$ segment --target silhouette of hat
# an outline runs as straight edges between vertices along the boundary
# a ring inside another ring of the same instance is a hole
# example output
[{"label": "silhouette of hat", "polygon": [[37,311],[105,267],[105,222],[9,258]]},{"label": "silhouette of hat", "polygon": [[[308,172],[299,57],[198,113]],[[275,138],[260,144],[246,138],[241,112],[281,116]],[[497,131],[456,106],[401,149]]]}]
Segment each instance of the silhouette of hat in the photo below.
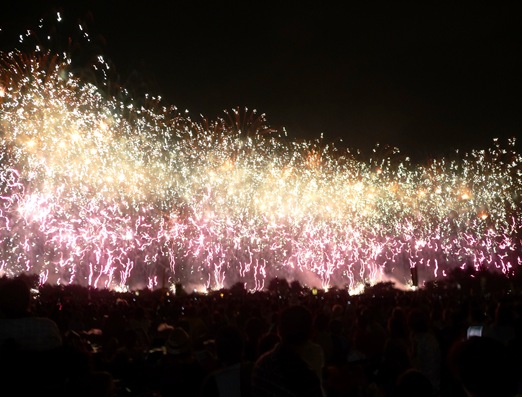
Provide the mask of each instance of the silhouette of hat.
[{"label": "silhouette of hat", "polygon": [[169,335],[165,344],[165,347],[168,354],[173,354],[173,355],[186,353],[186,352],[190,351],[191,345],[190,337],[186,331],[182,328],[178,327],[171,331]]}]

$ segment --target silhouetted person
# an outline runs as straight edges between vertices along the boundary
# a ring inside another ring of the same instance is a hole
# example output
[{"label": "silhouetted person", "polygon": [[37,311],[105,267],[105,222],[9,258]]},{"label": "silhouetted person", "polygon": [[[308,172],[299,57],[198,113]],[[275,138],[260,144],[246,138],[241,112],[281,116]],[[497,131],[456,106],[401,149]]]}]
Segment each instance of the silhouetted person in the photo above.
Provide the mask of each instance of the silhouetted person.
[{"label": "silhouetted person", "polygon": [[515,395],[517,386],[516,381],[520,378],[520,374],[513,374],[514,367],[508,349],[498,340],[488,337],[481,337],[475,336],[468,339],[456,342],[452,347],[448,356],[448,362],[453,375],[468,397],[511,397]]},{"label": "silhouetted person", "polygon": [[430,380],[424,373],[416,369],[408,369],[398,377],[396,387],[393,396],[398,397],[431,397],[435,396],[435,392]]},{"label": "silhouetted person", "polygon": [[197,359],[192,340],[189,334],[182,327],[177,327],[169,331],[169,335],[165,343],[165,355],[162,356],[157,364],[152,369],[150,381],[150,386],[161,393],[161,397],[178,396],[185,396],[183,397],[197,396],[200,388],[207,374],[205,369]]},{"label": "silhouetted person", "polygon": [[411,343],[412,353],[411,358],[412,366],[427,376],[435,390],[439,391],[440,387],[442,358],[440,344],[435,334],[431,329],[428,314],[422,309],[415,308],[410,311],[408,317],[408,322],[411,332]]},{"label": "silhouetted person", "polygon": [[22,278],[3,280],[0,289],[0,383],[5,390],[12,390],[13,394],[19,396],[30,395],[37,392],[49,392],[60,385],[62,380],[60,371],[54,369],[60,362],[58,351],[63,345],[60,331],[56,323],[49,318],[36,316],[30,311],[31,301],[31,295],[30,288]]},{"label": "silhouetted person", "polygon": [[387,328],[388,336],[385,343],[381,361],[378,366],[375,377],[377,383],[382,390],[394,390],[399,376],[412,367],[411,362],[411,351],[409,337],[409,329],[407,323],[407,315],[404,309],[397,306],[392,311],[387,321]]},{"label": "silhouetted person", "polygon": [[280,342],[280,338],[279,334],[275,331],[271,331],[266,333],[260,337],[260,339],[258,343],[258,353],[259,357],[271,350]]},{"label": "silhouetted person", "polygon": [[318,375],[313,365],[309,364],[312,359],[313,351],[307,348],[310,342],[313,320],[310,311],[301,305],[294,305],[283,310],[279,319],[278,330],[280,341],[274,348],[260,357],[254,365],[252,377],[252,397],[323,397],[323,392],[321,385],[321,379]]},{"label": "silhouetted person", "polygon": [[268,328],[267,322],[258,316],[253,316],[248,318],[245,324],[244,329],[245,338],[244,343],[244,355],[247,360],[254,362],[259,356],[259,342],[263,335],[267,332]]},{"label": "silhouetted person", "polygon": [[510,346],[515,341],[516,335],[514,311],[511,303],[501,301],[497,305],[494,315],[494,319],[492,323],[484,329],[483,335],[498,340],[506,346]]},{"label": "silhouetted person", "polygon": [[0,287],[0,350],[39,351],[48,351],[62,346],[62,337],[59,329],[56,323],[50,318],[36,316],[30,311],[31,301],[31,294],[30,289],[26,282],[20,278],[6,280]]},{"label": "silhouetted person", "polygon": [[215,348],[216,354],[219,364],[219,368],[211,373],[205,380],[201,392],[200,397],[250,397],[252,362],[243,360],[244,346],[244,342],[243,337],[240,331],[236,326],[229,325],[223,327],[217,331],[215,341]]}]

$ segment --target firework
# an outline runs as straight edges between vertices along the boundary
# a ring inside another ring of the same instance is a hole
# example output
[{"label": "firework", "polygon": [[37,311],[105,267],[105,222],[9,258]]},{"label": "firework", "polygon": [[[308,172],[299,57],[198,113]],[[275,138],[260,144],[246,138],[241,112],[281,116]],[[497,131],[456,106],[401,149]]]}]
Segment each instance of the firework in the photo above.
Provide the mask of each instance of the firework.
[{"label": "firework", "polygon": [[269,128],[264,115],[236,109],[227,112],[223,119],[194,121],[153,97],[142,103],[107,92],[73,74],[69,57],[38,50],[28,55],[17,51],[2,54],[0,89],[0,275],[13,276],[24,272],[38,274],[42,283],[77,284],[114,289],[155,288],[178,283],[216,289],[242,282],[251,290],[260,290],[273,276],[300,281],[305,285],[346,287],[352,289],[392,278],[408,283],[411,268],[416,268],[422,280],[442,279],[454,267],[485,267],[508,274],[521,264],[521,228],[522,156],[516,152],[514,139],[504,143],[494,141],[490,149],[456,155],[454,159],[435,159],[426,164],[413,164],[396,149],[383,155],[377,146],[369,160],[331,143],[293,140]]}]

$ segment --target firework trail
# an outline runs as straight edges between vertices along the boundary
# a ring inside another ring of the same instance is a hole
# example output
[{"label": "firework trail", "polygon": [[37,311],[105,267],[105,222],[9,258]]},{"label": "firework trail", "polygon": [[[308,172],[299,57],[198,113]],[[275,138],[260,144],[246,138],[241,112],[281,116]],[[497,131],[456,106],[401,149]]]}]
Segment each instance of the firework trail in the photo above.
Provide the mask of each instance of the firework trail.
[{"label": "firework trail", "polygon": [[[268,279],[279,277],[321,287],[340,286],[355,290],[365,283],[374,283],[393,277],[407,284],[412,266],[424,281],[440,278],[456,267],[486,267],[508,274],[522,264],[521,233],[522,156],[516,151],[514,138],[506,143],[493,142],[491,149],[473,151],[419,165],[401,156],[398,150],[383,153],[377,145],[369,159],[320,141],[294,141],[268,127],[264,115],[235,109],[225,113],[227,117],[196,122],[153,98],[142,104],[108,92],[74,75],[69,56],[38,50],[28,54],[17,51],[2,54],[0,76],[0,275],[14,276],[23,272],[39,274],[41,282],[84,285],[114,289],[153,288],[177,283],[215,289],[243,282],[251,290],[263,289]],[[97,58],[99,71],[108,66],[102,57]]]}]

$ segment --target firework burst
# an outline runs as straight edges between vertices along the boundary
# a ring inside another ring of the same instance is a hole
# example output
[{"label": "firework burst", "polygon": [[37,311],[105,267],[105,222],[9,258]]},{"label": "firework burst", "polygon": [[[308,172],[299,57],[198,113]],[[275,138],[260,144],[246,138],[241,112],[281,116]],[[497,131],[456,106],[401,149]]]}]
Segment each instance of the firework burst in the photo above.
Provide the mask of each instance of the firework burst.
[{"label": "firework burst", "polygon": [[178,283],[216,289],[242,282],[251,290],[263,289],[268,278],[280,277],[322,287],[339,286],[355,290],[365,283],[373,283],[393,278],[407,284],[413,267],[424,281],[443,277],[454,267],[486,267],[508,274],[521,264],[521,227],[522,157],[515,149],[515,139],[502,143],[494,141],[490,149],[455,155],[455,159],[435,159],[426,164],[413,164],[396,149],[384,154],[377,147],[369,159],[321,141],[295,141],[270,128],[264,116],[254,111],[233,109],[217,120],[194,121],[153,97],[140,105],[122,95],[108,95],[97,86],[74,75],[69,58],[45,50],[27,54],[15,51],[2,54],[0,82],[0,274],[12,276],[25,272],[38,274],[42,282],[88,285],[99,288],[152,288]]}]

